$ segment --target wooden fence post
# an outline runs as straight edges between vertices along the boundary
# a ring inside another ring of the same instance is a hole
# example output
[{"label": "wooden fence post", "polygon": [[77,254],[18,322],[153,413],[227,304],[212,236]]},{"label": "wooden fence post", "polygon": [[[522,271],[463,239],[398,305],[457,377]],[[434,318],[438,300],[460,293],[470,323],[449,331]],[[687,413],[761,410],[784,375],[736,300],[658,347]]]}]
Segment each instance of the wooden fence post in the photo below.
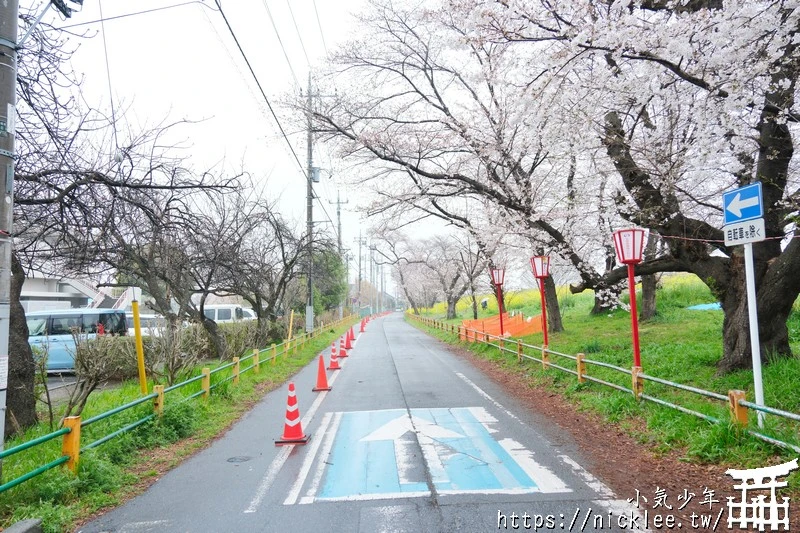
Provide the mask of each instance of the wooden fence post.
[{"label": "wooden fence post", "polygon": [[202,379],[203,398],[206,400],[208,400],[210,393],[210,368],[204,367],[202,371],[203,378]]},{"label": "wooden fence post", "polygon": [[62,454],[68,456],[69,460],[65,464],[73,473],[77,473],[77,471],[80,455],[81,416],[71,416],[64,419],[64,427],[69,428],[71,431],[63,436],[62,447]]},{"label": "wooden fence post", "polygon": [[240,366],[239,357],[233,357],[233,365],[232,369],[233,379],[233,384],[238,386],[239,382]]},{"label": "wooden fence post", "polygon": [[253,356],[255,374],[260,372],[260,359],[259,361],[260,351],[257,349],[253,349]]},{"label": "wooden fence post", "polygon": [[153,392],[158,395],[154,400],[154,411],[157,416],[160,417],[163,415],[164,403],[164,385],[154,385]]},{"label": "wooden fence post", "polygon": [[518,340],[517,343],[517,352],[518,362],[521,363],[522,361],[522,344],[521,340]]},{"label": "wooden fence post", "polygon": [[748,422],[748,413],[746,407],[739,405],[738,401],[747,399],[745,391],[737,390],[730,390],[728,393],[729,403],[729,407],[733,422],[741,427],[746,427]]},{"label": "wooden fence post", "polygon": [[272,358],[271,360],[273,365],[276,364],[277,358],[277,347],[275,343],[273,343],[271,347],[272,354]]},{"label": "wooden fence post", "polygon": [[642,372],[642,367],[638,366],[634,366],[632,369],[632,390],[635,397],[638,401],[643,393],[644,381],[641,376]]},{"label": "wooden fence post", "polygon": [[585,356],[583,353],[578,353],[576,357],[577,370],[578,376],[578,383],[585,383],[586,381],[585,377],[586,373],[585,360],[584,362]]}]

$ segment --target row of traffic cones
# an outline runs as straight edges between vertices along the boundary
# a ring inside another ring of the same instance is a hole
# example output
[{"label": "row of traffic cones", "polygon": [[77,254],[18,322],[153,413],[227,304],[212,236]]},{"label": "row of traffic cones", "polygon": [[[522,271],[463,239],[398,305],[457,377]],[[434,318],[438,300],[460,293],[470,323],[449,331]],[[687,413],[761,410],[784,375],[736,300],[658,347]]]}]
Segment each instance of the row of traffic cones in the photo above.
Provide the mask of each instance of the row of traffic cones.
[{"label": "row of traffic cones", "polygon": [[[275,445],[283,445],[304,444],[311,438],[303,433],[296,396],[294,383],[290,381],[287,404],[287,408],[283,434],[281,438],[275,441]],[[339,358],[348,357],[347,350],[352,348],[352,342],[355,338],[352,326],[347,333],[339,341],[339,354],[337,358],[337,349],[335,341],[331,346],[330,364],[328,370],[342,370],[338,362]],[[329,391],[333,389],[328,383],[325,365],[324,357],[321,353],[318,360],[318,373],[316,386],[311,390],[316,391]]]}]

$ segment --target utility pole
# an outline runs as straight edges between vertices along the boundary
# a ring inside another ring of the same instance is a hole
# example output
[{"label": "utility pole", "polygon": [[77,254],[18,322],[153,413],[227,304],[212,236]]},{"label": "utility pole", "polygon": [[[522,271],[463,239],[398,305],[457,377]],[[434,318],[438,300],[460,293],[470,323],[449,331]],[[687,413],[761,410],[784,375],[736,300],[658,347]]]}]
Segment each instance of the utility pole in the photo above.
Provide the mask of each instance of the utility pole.
[{"label": "utility pole", "polygon": [[362,279],[362,247],[363,241],[361,235],[361,230],[359,230],[359,238],[358,243],[359,247],[358,258],[358,279],[357,300],[359,308],[359,315],[360,313],[361,301]]},{"label": "utility pole", "polygon": [[5,176],[0,176],[0,451],[4,447],[8,375],[10,315],[12,241],[11,237],[13,217],[13,189],[14,173],[16,101],[16,86],[17,64],[18,0],[7,0],[0,3],[0,168]]},{"label": "utility pole", "polygon": [[313,220],[312,216],[313,204],[313,187],[312,183],[313,167],[313,143],[312,120],[312,98],[311,71],[308,75],[307,106],[307,207],[308,262],[307,285],[306,326],[306,332],[312,332],[314,327],[313,286],[312,280],[313,264]]},{"label": "utility pole", "polygon": [[[349,203],[349,199],[343,203],[340,199],[339,191],[337,188],[337,198],[336,202],[337,210],[336,209],[337,217],[337,226],[338,248],[338,253],[340,258],[345,261],[346,268],[348,266],[343,256],[342,237],[341,214],[341,205]],[[343,309],[346,302],[343,302],[339,306],[339,319],[343,319]],[[346,278],[346,282],[348,289],[347,294],[345,297],[345,301],[349,295],[349,267],[348,269],[348,274]]]}]

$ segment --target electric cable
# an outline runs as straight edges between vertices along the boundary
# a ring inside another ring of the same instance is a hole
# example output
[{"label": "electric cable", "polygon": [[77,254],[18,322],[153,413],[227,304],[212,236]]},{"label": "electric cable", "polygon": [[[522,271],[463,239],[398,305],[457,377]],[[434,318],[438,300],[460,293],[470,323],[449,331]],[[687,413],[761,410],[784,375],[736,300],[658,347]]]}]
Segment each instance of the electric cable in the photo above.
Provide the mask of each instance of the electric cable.
[{"label": "electric cable", "polygon": [[316,0],[313,0],[313,5],[320,32],[320,35],[322,39],[323,47],[325,51],[325,54],[328,55],[328,51],[321,24],[318,11],[317,9]]},{"label": "electric cable", "polygon": [[270,9],[268,5],[267,0],[261,0],[267,13],[283,53],[290,70],[292,76],[295,82],[296,86],[300,86],[299,82],[288,56],[286,49],[279,33]]},{"label": "electric cable", "polygon": [[300,32],[289,0],[286,0],[289,11],[294,24],[295,29],[297,34],[308,66],[310,67],[310,63],[308,55]]},{"label": "electric cable", "polygon": [[119,146],[117,132],[112,84],[111,79],[106,36],[102,6],[102,0],[99,0],[98,3],[100,14],[101,29],[107,78],[111,110],[112,128],[112,132],[114,144],[114,158],[118,158]]},{"label": "electric cable", "polygon": [[249,69],[251,74],[263,97],[272,116],[276,123],[281,134],[285,140],[293,156],[299,167],[302,174],[306,179],[310,179],[305,170],[294,148],[288,138],[282,125],[254,70],[227,18],[222,8],[219,0],[214,0],[218,10],[222,17],[243,58]]}]

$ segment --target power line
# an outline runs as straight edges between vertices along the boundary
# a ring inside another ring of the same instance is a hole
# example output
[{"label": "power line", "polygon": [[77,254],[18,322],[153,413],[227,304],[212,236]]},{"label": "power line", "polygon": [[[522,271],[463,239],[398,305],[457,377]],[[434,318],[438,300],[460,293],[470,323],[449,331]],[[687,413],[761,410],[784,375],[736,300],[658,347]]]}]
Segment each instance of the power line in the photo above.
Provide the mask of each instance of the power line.
[{"label": "power line", "polygon": [[209,9],[214,9],[205,4],[204,0],[192,0],[187,2],[156,8],[114,16],[103,18],[102,13],[100,19],[84,22],[77,23],[59,27],[58,29],[67,29],[92,24],[140,15],[184,6],[192,4],[199,4]]},{"label": "power line", "polygon": [[287,136],[283,127],[254,71],[252,66],[228,20],[222,8],[219,0],[214,1],[226,25],[253,77],[255,82],[265,101],[269,110],[289,148],[303,175],[308,179],[311,178],[307,175],[299,158]]},{"label": "power line", "polygon": [[270,9],[266,0],[261,0],[267,13],[285,58],[290,70],[296,86],[299,87],[300,85],[297,77],[290,61],[286,50],[277,28]]},{"label": "power line", "polygon": [[310,67],[310,63],[308,55],[300,32],[289,0],[286,0],[294,25],[297,34],[308,66]]},{"label": "power line", "polygon": [[313,5],[317,21],[325,52],[326,55],[328,55],[328,51],[322,28],[320,19],[319,14],[317,9],[316,0],[313,0]]}]

